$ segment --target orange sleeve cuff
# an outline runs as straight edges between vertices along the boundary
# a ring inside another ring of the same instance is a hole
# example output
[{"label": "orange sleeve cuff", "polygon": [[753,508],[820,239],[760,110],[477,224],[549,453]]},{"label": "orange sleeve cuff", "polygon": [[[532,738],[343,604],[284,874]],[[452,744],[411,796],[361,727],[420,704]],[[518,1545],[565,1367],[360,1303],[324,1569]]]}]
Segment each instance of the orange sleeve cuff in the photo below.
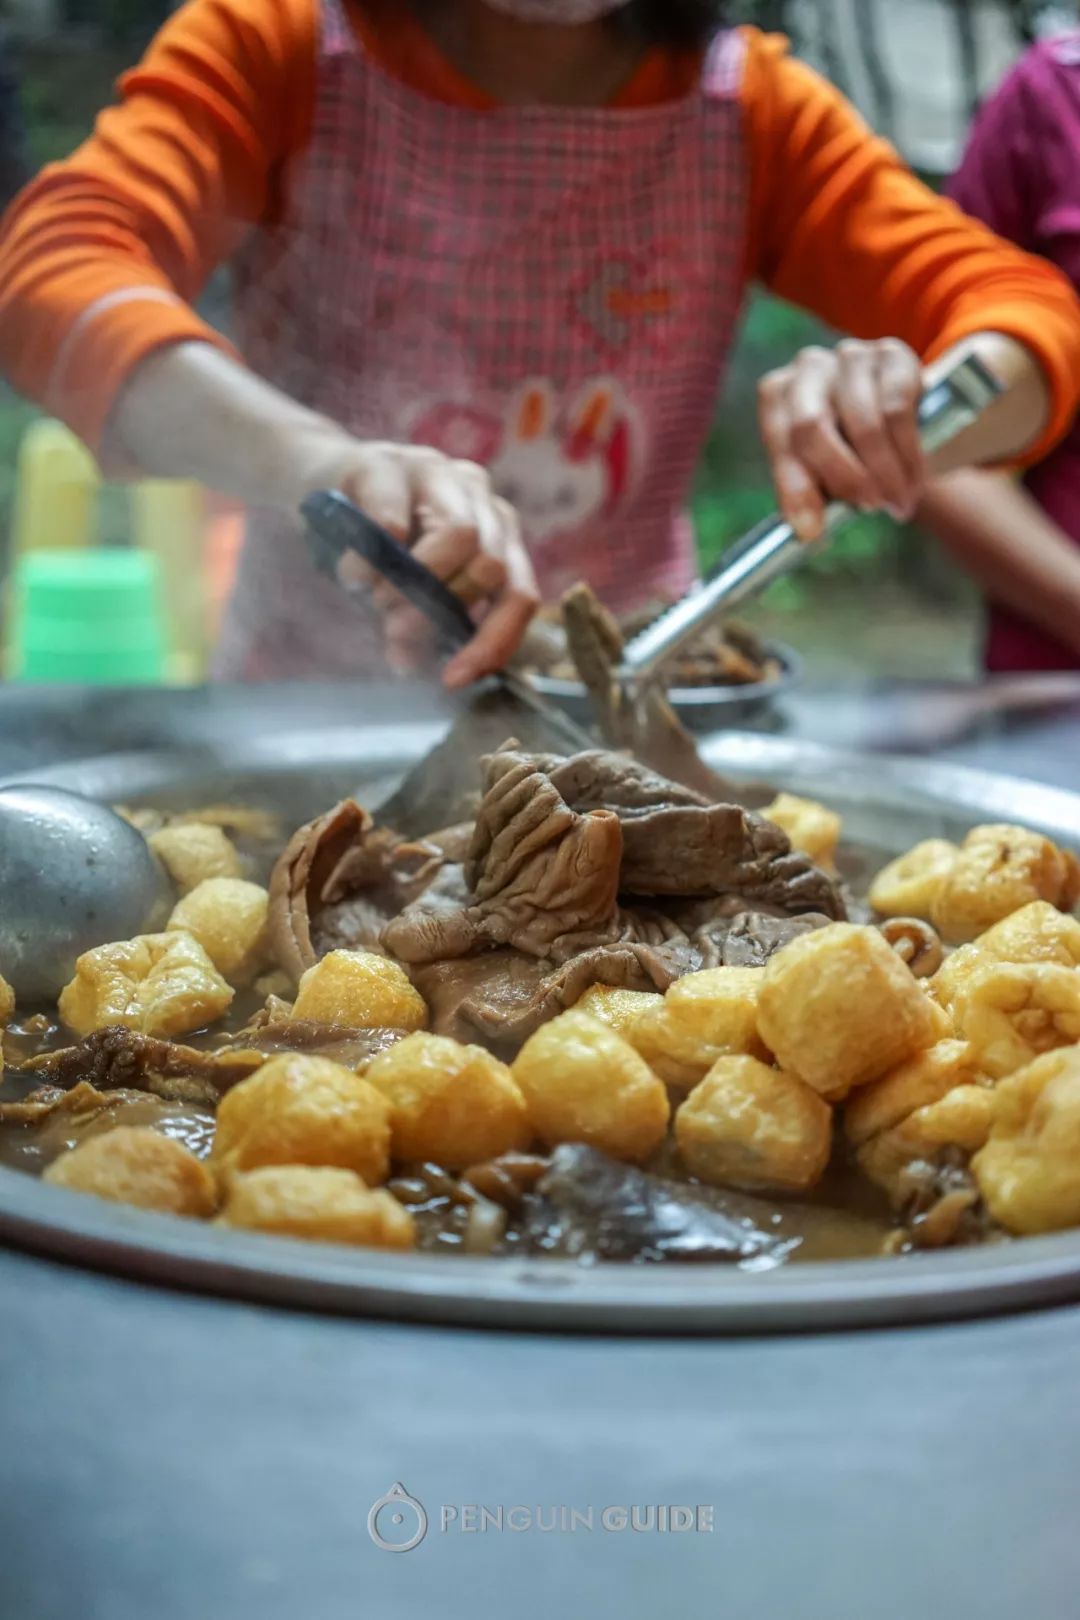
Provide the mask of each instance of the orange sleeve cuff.
[{"label": "orange sleeve cuff", "polygon": [[786,41],[748,29],[743,95],[751,170],[748,271],[777,293],[816,313],[830,326],[858,338],[900,337],[926,361],[979,333],[997,332],[1018,342],[1042,368],[1050,393],[1049,420],[1018,461],[1027,466],[1043,458],[1066,433],[1080,403],[1080,299],[1066,278],[1053,266],[1004,241],[921,183],[886,143],[876,138],[839,92],[787,52]]},{"label": "orange sleeve cuff", "polygon": [[42,402],[47,410],[70,426],[95,454],[100,454],[111,414],[117,398],[134,370],[152,354],[166,347],[185,342],[207,342],[238,359],[237,351],[221,334],[167,288],[156,282],[133,284],[128,276],[123,284],[103,293],[86,305],[70,325],[58,347]]}]

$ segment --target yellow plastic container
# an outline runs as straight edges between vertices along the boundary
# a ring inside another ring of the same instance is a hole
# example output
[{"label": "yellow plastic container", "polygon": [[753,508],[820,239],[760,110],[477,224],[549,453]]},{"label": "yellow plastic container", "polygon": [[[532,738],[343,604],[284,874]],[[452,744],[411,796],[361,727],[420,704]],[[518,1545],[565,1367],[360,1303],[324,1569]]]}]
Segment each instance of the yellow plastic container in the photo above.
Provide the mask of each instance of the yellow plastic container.
[{"label": "yellow plastic container", "polygon": [[91,454],[62,423],[45,418],[30,426],[21,439],[17,459],[17,473],[11,536],[13,559],[32,552],[89,547],[97,540],[97,514],[100,474]]},{"label": "yellow plastic container", "polygon": [[207,511],[203,488],[187,481],[145,480],[130,487],[133,543],[157,559],[165,607],[170,676],[179,683],[200,681],[206,674],[210,633],[210,608],[206,562]]}]

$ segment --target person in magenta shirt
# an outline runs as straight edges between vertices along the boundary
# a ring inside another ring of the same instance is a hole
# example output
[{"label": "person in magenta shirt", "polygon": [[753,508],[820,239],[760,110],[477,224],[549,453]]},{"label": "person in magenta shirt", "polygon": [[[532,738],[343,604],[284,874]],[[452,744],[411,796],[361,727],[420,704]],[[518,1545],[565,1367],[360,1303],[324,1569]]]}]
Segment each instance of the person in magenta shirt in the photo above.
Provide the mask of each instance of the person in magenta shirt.
[{"label": "person in magenta shirt", "polygon": [[[973,471],[958,474],[931,490],[919,515],[986,589],[990,606],[984,662],[990,672],[1080,670],[1080,419],[1062,443],[1020,482],[1004,474]],[[949,189],[953,200],[1004,238],[1055,263],[1080,288],[1080,35],[1079,31],[1037,44],[1024,57],[978,114],[963,161]]]}]

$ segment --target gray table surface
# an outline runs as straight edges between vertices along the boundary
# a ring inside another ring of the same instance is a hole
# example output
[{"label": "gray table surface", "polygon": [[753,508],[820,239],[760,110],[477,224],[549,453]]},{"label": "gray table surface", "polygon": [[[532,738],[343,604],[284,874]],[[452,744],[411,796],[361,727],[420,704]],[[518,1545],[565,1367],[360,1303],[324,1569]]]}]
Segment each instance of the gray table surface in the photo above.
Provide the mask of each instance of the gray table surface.
[{"label": "gray table surface", "polygon": [[[1079,1614],[1080,1308],[945,1328],[780,1339],[668,1341],[483,1334],[331,1319],[179,1294],[0,1252],[0,1620],[148,1620],[471,1617],[510,1610],[522,1620],[618,1614],[632,1620],[673,1612],[743,1620],[903,1620],[948,1608],[988,1620],[1059,1620]],[[922,688],[805,693],[784,722],[816,740],[937,754],[1066,786],[1080,787],[1080,682],[1074,690],[985,692]],[[346,719],[356,699],[336,688],[241,694],[0,694],[0,774],[106,749],[215,738],[240,717],[248,727]],[[518,1506],[553,1511],[621,1506],[712,1506],[712,1532],[442,1530],[442,1508]],[[398,1481],[426,1505],[431,1527],[424,1543],[403,1557],[377,1549],[366,1530],[370,1506]]]}]

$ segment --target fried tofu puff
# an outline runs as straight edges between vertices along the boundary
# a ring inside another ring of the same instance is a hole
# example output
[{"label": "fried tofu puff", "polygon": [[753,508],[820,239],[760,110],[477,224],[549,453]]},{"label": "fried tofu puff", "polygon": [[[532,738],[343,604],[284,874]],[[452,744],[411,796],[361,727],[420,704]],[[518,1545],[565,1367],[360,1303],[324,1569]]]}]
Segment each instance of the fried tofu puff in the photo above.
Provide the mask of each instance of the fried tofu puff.
[{"label": "fried tofu puff", "polygon": [[200,943],[221,975],[231,984],[238,987],[249,984],[267,963],[268,890],[238,878],[211,878],[203,881],[178,902],[167,924],[167,929],[183,929]]},{"label": "fried tofu puff", "polygon": [[1020,963],[1048,963],[1068,967],[1080,967],[1080,919],[1063,913],[1047,901],[1037,901],[1025,906],[985,932],[974,943],[961,947],[949,956],[931,981],[931,992],[942,1005],[951,1010],[962,987],[976,970],[993,962]]},{"label": "fried tofu puff", "polygon": [[841,817],[822,804],[787,793],[780,793],[760,814],[787,834],[793,848],[805,854],[816,864],[825,868],[833,867],[842,829]]},{"label": "fried tofu puff", "polygon": [[401,967],[390,959],[368,951],[335,950],[303,973],[293,1011],[294,1019],[362,1028],[381,1028],[413,1031],[425,1028],[429,1010]]},{"label": "fried tofu puff", "polygon": [[93,948],[77,959],[75,975],[59,996],[58,1008],[61,1020],[80,1037],[105,1026],[120,1025],[150,1036],[169,1038],[192,1032],[224,1015],[235,995],[196,938],[178,929]]},{"label": "fried tofu puff", "polygon": [[797,1076],[829,1101],[841,1101],[853,1090],[874,1081],[947,1034],[947,1021],[897,954],[874,928],[836,923],[795,940],[774,956],[764,971],[759,994],[757,1024],[759,1034],[781,1068]]},{"label": "fried tofu puff", "polygon": [[980,1083],[982,1078],[975,1052],[967,1041],[945,1039],[901,1064],[880,1080],[863,1088],[851,1097],[844,1110],[844,1129],[848,1140],[857,1148],[874,1136],[897,1125],[921,1108],[935,1104],[957,1087]]},{"label": "fried tofu puff", "polygon": [[1046,837],[1021,827],[994,824],[975,828],[969,835],[939,889],[930,910],[930,919],[945,940],[954,944],[967,944],[1013,913],[1040,899],[1066,912],[1076,904],[1080,882],[1080,863],[1073,854],[1062,851]]},{"label": "fried tofu puff", "polygon": [[16,1003],[14,989],[0,974],[0,1027],[8,1022],[14,1015]]},{"label": "fried tofu puff", "polygon": [[922,842],[887,865],[876,877],[869,891],[870,904],[876,912],[885,917],[914,917],[929,919],[938,893],[961,853],[958,846],[946,840],[933,839]]},{"label": "fried tofu puff", "polygon": [[382,1093],[365,1079],[327,1058],[286,1052],[273,1058],[248,1078],[228,1091],[219,1105],[210,1162],[226,1180],[232,1173],[272,1165],[328,1166],[353,1171],[372,1187],[381,1184],[388,1177],[390,1160],[390,1106]]},{"label": "fried tofu puff", "polygon": [[994,1079],[1002,1079],[1031,1063],[1038,1056],[1080,1041],[1080,971],[1051,963],[1022,964],[989,962],[976,968],[959,988],[952,1008],[958,1034],[969,1042],[984,1073]]},{"label": "fried tofu puff", "polygon": [[642,1014],[663,1007],[664,995],[654,992],[636,991],[595,984],[575,1003],[574,1010],[589,1014],[626,1039]]},{"label": "fried tofu puff", "polygon": [[648,1159],[664,1139],[671,1113],[665,1087],[638,1052],[611,1029],[585,1012],[572,1010],[546,1023],[526,1042],[513,1065],[511,1074],[524,1095],[535,1134],[551,1147],[564,1143],[586,1143],[623,1161],[641,1163]]},{"label": "fried tofu puff", "polygon": [[174,1215],[205,1219],[213,1215],[217,1203],[214,1179],[207,1167],[179,1142],[147,1127],[118,1127],[99,1136],[89,1138],[60,1155],[44,1172],[43,1181],[114,1202]]},{"label": "fried tofu puff", "polygon": [[974,1157],[971,1169],[992,1216],[1006,1229],[1018,1235],[1049,1233],[1080,1225],[1080,1048],[1075,1046],[1042,1056],[1001,1083],[995,1090],[995,1115],[989,1142]]},{"label": "fried tofu puff", "polygon": [[919,1161],[933,1161],[943,1148],[958,1147],[968,1153],[976,1152],[988,1141],[995,1115],[995,1093],[987,1085],[963,1084],[950,1091],[938,1101],[921,1107],[892,1127],[872,1137],[856,1150],[856,1158],[864,1174],[887,1192],[899,1204],[904,1191],[906,1169]]},{"label": "fried tofu puff", "polygon": [[525,1100],[508,1067],[479,1046],[466,1046],[444,1037],[418,1032],[406,1037],[370,1063],[365,1077],[389,1103],[392,1158],[399,1163],[432,1161],[454,1172],[527,1147],[532,1134]]},{"label": "fried tofu puff", "polygon": [[791,1074],[770,1067],[751,1056],[722,1056],[678,1110],[675,1120],[675,1134],[682,1160],[690,1173],[705,1184],[756,1191],[801,1192],[816,1186],[828,1164],[832,1142],[832,1110],[813,1089]]},{"label": "fried tofu puff", "polygon": [[844,1110],[844,1128],[863,1173],[897,1199],[904,1170],[913,1162],[934,1157],[943,1146],[956,1145],[972,1152],[987,1140],[992,1117],[993,1097],[980,1070],[976,1054],[966,1041],[944,1040],[901,1065],[884,1078],[854,1094]]},{"label": "fried tofu puff", "polygon": [[265,1167],[231,1177],[218,1225],[310,1241],[319,1241],[398,1251],[413,1249],[417,1238],[412,1217],[389,1192],[369,1189],[359,1176],[346,1169],[289,1165]]},{"label": "fried tofu puff", "polygon": [[658,1004],[643,1011],[626,1036],[654,1071],[672,1087],[687,1090],[701,1082],[718,1059],[726,1054],[747,1054],[764,1060],[770,1055],[757,1030],[758,998],[765,973],[763,968],[724,967],[691,974],[675,982]]},{"label": "fried tofu puff", "polygon": [[167,826],[149,835],[147,842],[182,895],[186,894],[210,878],[239,878],[242,873],[240,858],[234,846],[221,827],[192,823]]}]

